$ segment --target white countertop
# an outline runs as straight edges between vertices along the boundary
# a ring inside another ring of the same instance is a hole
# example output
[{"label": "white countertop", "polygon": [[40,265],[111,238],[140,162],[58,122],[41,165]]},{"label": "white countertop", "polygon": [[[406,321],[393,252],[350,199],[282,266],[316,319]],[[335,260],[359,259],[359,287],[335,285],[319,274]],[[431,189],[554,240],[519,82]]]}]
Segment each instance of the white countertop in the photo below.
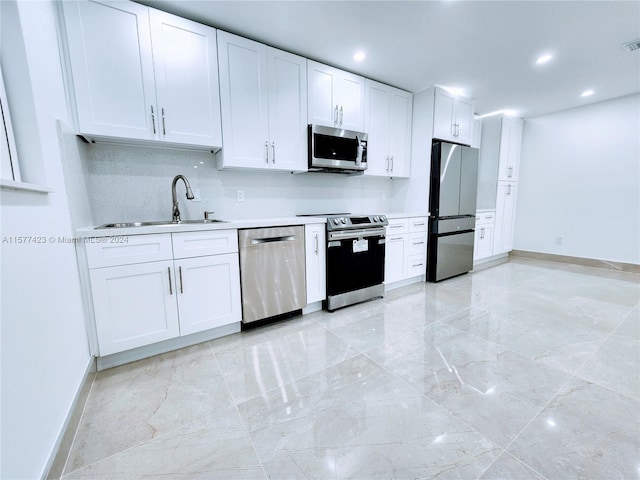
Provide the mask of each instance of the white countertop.
[{"label": "white countertop", "polygon": [[76,234],[80,237],[99,237],[133,235],[197,231],[217,230],[266,227],[279,226],[300,225],[326,223],[326,219],[321,217],[275,217],[271,218],[247,219],[234,220],[217,223],[181,224],[158,225],[123,228],[108,228],[96,229],[93,227],[84,227],[77,229]]},{"label": "white countertop", "polygon": [[[80,237],[102,237],[132,235],[167,233],[193,231],[200,231],[268,227],[277,226],[300,225],[326,223],[326,218],[322,217],[292,216],[294,217],[271,217],[263,218],[231,220],[217,223],[200,223],[156,225],[122,228],[104,228],[98,229],[90,226],[77,229],[76,234]],[[406,212],[393,212],[384,214],[390,219],[424,217],[429,215],[428,213]]]}]

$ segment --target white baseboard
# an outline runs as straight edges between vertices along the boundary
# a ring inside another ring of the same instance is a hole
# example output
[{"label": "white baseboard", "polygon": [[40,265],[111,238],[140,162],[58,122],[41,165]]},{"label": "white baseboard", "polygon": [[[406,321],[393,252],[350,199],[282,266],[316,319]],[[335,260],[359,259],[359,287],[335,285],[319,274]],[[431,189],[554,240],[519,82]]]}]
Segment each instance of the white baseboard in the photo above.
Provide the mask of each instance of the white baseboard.
[{"label": "white baseboard", "polygon": [[96,361],[94,357],[90,357],[82,379],[77,389],[73,400],[64,422],[61,428],[41,478],[49,480],[56,480],[61,477],[69,453],[92,385],[96,374]]}]

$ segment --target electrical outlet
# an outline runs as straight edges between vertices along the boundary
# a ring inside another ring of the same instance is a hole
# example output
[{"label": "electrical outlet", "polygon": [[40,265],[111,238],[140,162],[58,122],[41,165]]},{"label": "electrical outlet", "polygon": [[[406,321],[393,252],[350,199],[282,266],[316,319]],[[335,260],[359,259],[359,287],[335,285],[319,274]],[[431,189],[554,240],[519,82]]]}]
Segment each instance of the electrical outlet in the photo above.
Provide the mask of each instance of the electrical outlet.
[{"label": "electrical outlet", "polygon": [[245,198],[244,194],[244,190],[237,190],[237,201],[240,202],[244,202]]},{"label": "electrical outlet", "polygon": [[563,240],[564,240],[563,236],[556,236],[556,237],[555,241],[556,245],[563,245]]},{"label": "electrical outlet", "polygon": [[201,193],[199,188],[192,188],[192,192],[194,196],[194,197],[192,200],[192,202],[201,202]]}]

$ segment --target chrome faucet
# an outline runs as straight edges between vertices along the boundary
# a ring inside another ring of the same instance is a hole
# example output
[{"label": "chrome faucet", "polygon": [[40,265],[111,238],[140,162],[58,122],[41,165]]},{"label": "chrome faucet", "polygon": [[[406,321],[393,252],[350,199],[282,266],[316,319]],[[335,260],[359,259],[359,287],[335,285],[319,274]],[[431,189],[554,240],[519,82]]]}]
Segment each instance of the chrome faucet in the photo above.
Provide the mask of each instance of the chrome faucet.
[{"label": "chrome faucet", "polygon": [[181,221],[178,200],[177,201],[176,185],[178,180],[182,180],[184,182],[186,189],[186,198],[190,200],[194,199],[194,195],[192,191],[188,179],[183,175],[178,175],[174,177],[172,184],[172,192],[173,208],[172,221],[177,223]]}]

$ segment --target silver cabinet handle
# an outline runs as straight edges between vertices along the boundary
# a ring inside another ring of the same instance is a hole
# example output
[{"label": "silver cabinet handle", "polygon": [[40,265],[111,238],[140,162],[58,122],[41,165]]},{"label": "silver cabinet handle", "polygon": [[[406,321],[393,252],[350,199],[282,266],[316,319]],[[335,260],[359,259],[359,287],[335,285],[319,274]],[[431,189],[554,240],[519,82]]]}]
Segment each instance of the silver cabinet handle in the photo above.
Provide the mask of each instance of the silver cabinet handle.
[{"label": "silver cabinet handle", "polygon": [[183,286],[182,269],[180,265],[179,267],[179,271],[180,289],[180,293],[183,294]]},{"label": "silver cabinet handle", "polygon": [[398,228],[403,228],[403,225],[399,224],[394,224],[396,225],[389,225],[389,228],[393,229]]},{"label": "silver cabinet handle", "polygon": [[485,229],[483,226],[480,231],[480,239],[484,239],[485,235]]},{"label": "silver cabinet handle", "polygon": [[275,147],[275,142],[272,142],[271,146],[272,146],[272,162],[274,165],[276,160]]},{"label": "silver cabinet handle", "polygon": [[511,185],[508,185],[507,194],[507,195],[511,195]]},{"label": "silver cabinet handle", "polygon": [[341,127],[342,126],[343,120],[343,106],[340,106],[340,119],[339,123]]},{"label": "silver cabinet handle", "polygon": [[265,163],[269,164],[268,151],[268,141],[265,141]]},{"label": "silver cabinet handle", "polygon": [[155,107],[151,106],[151,116],[153,129],[153,133],[155,136],[156,132],[156,128],[155,119],[154,108]]},{"label": "silver cabinet handle", "polygon": [[386,159],[387,161],[387,166],[386,168],[387,172],[390,172],[390,158],[388,155]]},{"label": "silver cabinet handle", "polygon": [[334,111],[334,126],[337,126],[338,124],[338,105],[336,104]]},{"label": "silver cabinet handle", "polygon": [[173,295],[172,282],[171,274],[171,270],[169,266],[168,269],[168,273],[169,285],[170,295]]},{"label": "silver cabinet handle", "polygon": [[413,245],[422,245],[425,243],[422,241],[418,242],[413,242]]},{"label": "silver cabinet handle", "polygon": [[394,168],[394,157],[392,156],[390,157],[391,163],[391,167],[390,171],[393,172]]},{"label": "silver cabinet handle", "polygon": [[415,227],[419,226],[423,226],[426,224],[423,222],[419,222],[421,223],[414,223],[413,226]]},{"label": "silver cabinet handle", "polygon": [[511,178],[513,174],[513,167],[508,167],[508,177]]},{"label": "silver cabinet handle", "polygon": [[166,135],[166,130],[165,117],[165,113],[164,108],[161,108],[162,120],[163,135],[167,136]]},{"label": "silver cabinet handle", "polygon": [[412,267],[418,267],[423,265],[423,263],[420,263],[416,264],[412,264]]},{"label": "silver cabinet handle", "polygon": [[319,234],[317,233],[314,234],[315,253],[316,257],[319,253]]}]

